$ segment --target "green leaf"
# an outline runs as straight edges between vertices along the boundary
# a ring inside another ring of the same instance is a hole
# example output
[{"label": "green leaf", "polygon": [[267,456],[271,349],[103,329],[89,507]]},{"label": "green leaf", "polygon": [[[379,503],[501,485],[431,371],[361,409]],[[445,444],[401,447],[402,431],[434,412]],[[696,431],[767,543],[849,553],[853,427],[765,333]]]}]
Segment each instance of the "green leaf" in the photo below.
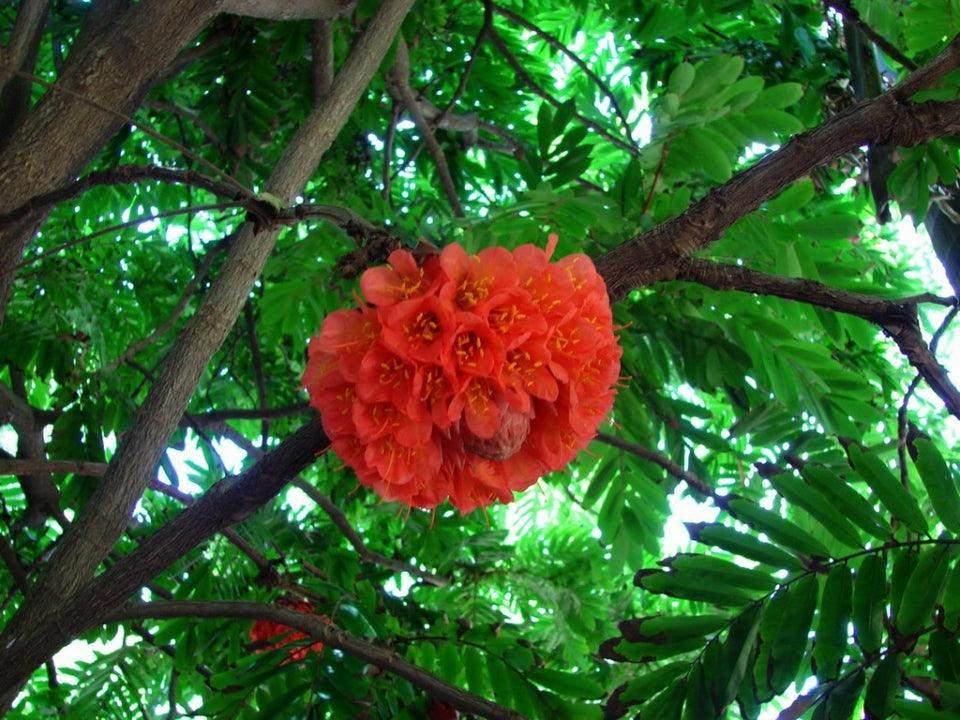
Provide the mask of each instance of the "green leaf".
[{"label": "green leaf", "polygon": [[777,633],[772,639],[772,646],[766,670],[768,686],[776,695],[782,693],[795,679],[806,651],[808,636],[817,602],[818,590],[818,578],[813,575],[808,575],[786,589],[783,595],[784,608]]},{"label": "green leaf", "polygon": [[738,519],[765,534],[778,543],[802,554],[818,557],[829,557],[830,553],[823,544],[811,535],[793,523],[782,518],[776,513],[763,509],[751,501],[739,497],[729,501],[727,505],[729,511]]},{"label": "green leaf", "polygon": [[862,547],[861,538],[852,524],[818,491],[797,478],[784,473],[768,479],[774,489],[790,503],[805,510],[839,541],[854,550]]},{"label": "green leaf", "polygon": [[745,605],[752,600],[753,596],[746,591],[730,587],[705,585],[695,577],[657,571],[647,571],[643,570],[637,573],[635,584],[651,592],[689,600],[699,600],[712,603],[722,607],[735,607]]},{"label": "green leaf", "polygon": [[817,676],[821,682],[836,679],[847,649],[847,628],[850,618],[852,605],[853,585],[850,569],[844,564],[836,564],[830,571],[825,582],[821,600],[813,654],[814,665]]},{"label": "green leaf", "polygon": [[618,626],[621,633],[626,640],[633,642],[667,643],[694,638],[699,638],[722,629],[727,625],[728,619],[725,615],[715,614],[706,615],[672,616],[654,616],[621,621]]},{"label": "green leaf", "polygon": [[931,622],[933,612],[945,584],[953,554],[951,546],[939,545],[924,548],[906,586],[901,603],[895,617],[895,625],[899,633],[904,636],[911,636],[920,631],[923,627]]},{"label": "green leaf", "polygon": [[757,642],[762,614],[761,604],[757,604],[740,614],[733,622],[723,643],[716,672],[712,674],[711,691],[718,713],[722,713],[737,695],[747,675]]},{"label": "green leaf", "polygon": [[668,91],[677,95],[682,95],[689,89],[693,82],[696,75],[696,70],[690,63],[684,62],[677,66],[670,74],[667,84]]},{"label": "green leaf", "polygon": [[858,668],[855,672],[834,686],[820,703],[812,716],[813,720],[850,720],[853,714],[864,683],[865,674],[862,668]]},{"label": "green leaf", "polygon": [[594,699],[603,695],[603,690],[598,682],[582,673],[565,672],[546,668],[534,668],[525,673],[529,679],[544,687],[554,691],[565,697],[570,697],[588,699]]},{"label": "green leaf", "polygon": [[551,110],[548,103],[545,101],[540,104],[537,116],[537,132],[539,151],[540,156],[545,159],[548,155],[550,146],[554,137],[552,126]]},{"label": "green leaf", "polygon": [[802,178],[789,186],[778,195],[766,203],[766,209],[772,215],[784,215],[802,208],[814,198],[816,191],[813,182],[808,178]]},{"label": "green leaf", "polygon": [[626,684],[625,689],[620,698],[626,703],[637,704],[642,703],[650,699],[677,678],[689,671],[689,662],[677,661],[669,663],[650,671],[642,673]]},{"label": "green leaf", "polygon": [[686,720],[713,720],[717,715],[706,684],[703,661],[698,661],[693,666],[687,680],[685,703],[682,718]]},{"label": "green leaf", "polygon": [[750,535],[738,532],[732,528],[717,524],[701,524],[687,523],[686,527],[691,539],[703,544],[720,548],[737,555],[778,568],[794,570],[803,570],[803,564],[795,557],[775,546],[761,541]]},{"label": "green leaf", "polygon": [[949,573],[944,593],[943,606],[944,611],[943,616],[943,626],[948,630],[952,632],[956,632],[960,631],[960,563],[956,563],[953,568]]},{"label": "green leaf", "polygon": [[681,575],[685,575],[707,583],[716,583],[733,588],[766,593],[775,587],[777,581],[764,572],[743,567],[731,562],[710,556],[694,554],[679,554],[660,563]]},{"label": "green leaf", "polygon": [[852,614],[856,639],[864,654],[868,654],[877,651],[882,643],[884,610],[887,602],[886,581],[886,557],[881,553],[875,553],[863,557],[855,577],[852,606]]},{"label": "green leaf", "polygon": [[813,487],[817,489],[842,513],[865,532],[881,540],[888,540],[892,530],[887,526],[882,517],[863,496],[850,487],[848,483],[822,466],[807,464],[802,471],[803,478]]},{"label": "green leaf", "polygon": [[717,183],[725,182],[732,176],[733,168],[729,159],[720,148],[694,129],[692,129],[684,133],[680,142],[685,143],[685,151],[694,155],[699,163],[699,167],[710,180]]},{"label": "green leaf", "polygon": [[797,83],[789,82],[775,85],[768,88],[762,91],[756,101],[756,105],[762,105],[776,109],[780,109],[791,106],[800,100],[803,95],[803,87]]},{"label": "green leaf", "polygon": [[892,709],[898,716],[907,720],[960,720],[960,713],[943,711],[937,710],[927,703],[919,702],[903,699],[895,699],[892,703]]},{"label": "green leaf", "polygon": [[953,533],[960,533],[960,493],[957,488],[957,484],[942,456],[933,443],[926,439],[920,438],[914,441],[913,446],[916,451],[915,463],[922,482],[928,493],[934,510],[946,529]]},{"label": "green leaf", "polygon": [[929,648],[931,661],[938,678],[952,682],[960,682],[960,639],[955,634],[939,628],[929,636]]},{"label": "green leaf", "polygon": [[891,714],[893,701],[900,682],[900,665],[902,657],[900,653],[889,653],[877,666],[867,687],[864,706],[869,720],[883,720]]},{"label": "green leaf", "polygon": [[669,688],[659,694],[643,706],[636,718],[643,720],[680,720],[686,688],[686,678],[677,678]]},{"label": "green leaf", "polygon": [[468,689],[476,694],[485,695],[488,690],[486,667],[483,656],[480,650],[469,646],[464,648],[463,655],[464,670]]},{"label": "green leaf", "polygon": [[853,467],[875,493],[883,505],[895,516],[915,532],[926,535],[928,526],[916,500],[912,497],[880,459],[873,454],[864,452],[855,444],[851,444],[847,450]]}]

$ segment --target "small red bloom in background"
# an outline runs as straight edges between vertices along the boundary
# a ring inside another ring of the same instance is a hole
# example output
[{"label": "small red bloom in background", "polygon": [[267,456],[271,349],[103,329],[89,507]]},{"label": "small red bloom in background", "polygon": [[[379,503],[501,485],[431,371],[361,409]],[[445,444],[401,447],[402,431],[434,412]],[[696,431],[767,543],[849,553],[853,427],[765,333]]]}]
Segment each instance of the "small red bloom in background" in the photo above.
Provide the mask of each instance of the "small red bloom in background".
[{"label": "small red bloom in background", "polygon": [[388,265],[367,270],[359,282],[367,306],[331,313],[311,343],[303,381],[335,452],[355,471],[360,481],[388,500],[429,509],[449,499],[463,513],[496,501],[507,502],[547,473],[564,467],[590,442],[613,403],[622,353],[613,331],[612,315],[604,282],[587,256],[579,253],[551,262],[558,238],[551,233],[546,250],[526,244],[513,251],[490,247],[471,257],[456,243],[418,265],[412,254],[402,249],[390,254]]},{"label": "small red bloom in background", "polygon": [[[282,624],[267,620],[257,620],[249,632],[250,641],[258,645],[256,652],[264,652],[276,650],[288,645],[308,639],[309,635],[303,632]],[[302,660],[311,652],[321,653],[324,647],[322,642],[318,641],[308,645],[291,648],[283,664]],[[316,615],[313,605],[306,601],[283,597],[275,601],[277,605],[305,614]],[[328,622],[330,620],[324,616],[319,616]],[[279,640],[274,643],[269,642],[275,639]]]},{"label": "small red bloom in background", "polygon": [[429,706],[429,720],[457,720],[459,715],[456,709],[445,703],[435,700],[431,700]]}]

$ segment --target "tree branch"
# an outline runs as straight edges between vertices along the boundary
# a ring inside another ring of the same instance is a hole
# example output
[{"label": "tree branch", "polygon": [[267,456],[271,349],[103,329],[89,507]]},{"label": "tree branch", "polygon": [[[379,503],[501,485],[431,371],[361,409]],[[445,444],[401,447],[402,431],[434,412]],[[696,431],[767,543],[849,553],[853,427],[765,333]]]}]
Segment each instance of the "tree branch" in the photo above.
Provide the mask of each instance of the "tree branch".
[{"label": "tree branch", "polygon": [[314,98],[314,104],[318,104],[331,90],[335,74],[332,23],[328,20],[321,19],[314,23],[312,31],[312,74]]},{"label": "tree branch", "polygon": [[845,21],[853,25],[871,40],[878,47],[891,58],[899,63],[904,67],[912,71],[917,69],[917,65],[909,58],[904,55],[898,48],[867,24],[848,0],[823,0],[826,6],[835,10]]},{"label": "tree branch", "polygon": [[[204,300],[161,365],[156,379],[118,448],[103,479],[54,550],[31,595],[0,636],[0,644],[9,656],[18,638],[30,636],[39,618],[53,615],[79,593],[126,526],[132,508],[148,482],[168,438],[184,414],[190,398],[209,359],[227,336],[276,240],[277,229],[256,232],[251,223],[246,223],[234,241],[219,275]],[[381,62],[414,0],[384,0],[353,48],[330,93],[305,120],[284,152],[267,185],[267,191],[288,202],[302,190],[321,158],[342,129]],[[20,674],[4,689],[10,691],[27,676]]]},{"label": "tree branch", "polygon": [[267,604],[240,602],[203,602],[175,601],[132,604],[101,618],[102,622],[121,622],[132,619],[152,619],[186,617],[205,618],[232,618],[250,620],[269,620],[301,631],[329,646],[382,669],[406,680],[430,696],[448,704],[462,712],[494,720],[523,720],[523,716],[510,709],[491,702],[453,686],[430,673],[410,663],[397,653],[348,634],[328,621],[317,616]]},{"label": "tree branch", "polygon": [[684,213],[621,245],[596,260],[597,269],[604,278],[612,301],[620,300],[632,288],[671,277],[676,273],[676,261],[716,241],[728,227],[812,169],[865,144],[891,144],[912,146],[936,137],[960,132],[960,102],[909,103],[908,99],[919,90],[930,86],[960,63],[960,38],[956,38],[936,59],[889,92],[853,106],[815,129],[800,134],[687,209]]},{"label": "tree branch", "polygon": [[[259,408],[261,412],[267,411],[268,406],[266,383],[264,373],[262,354],[256,332],[256,328],[252,305],[249,299],[244,306],[244,320],[257,390]],[[261,416],[261,445],[266,446],[269,429],[269,418]]]},{"label": "tree branch", "polygon": [[[537,95],[557,109],[563,104],[538,83],[523,66],[511,51],[495,28],[491,28],[488,34],[491,41],[513,70],[517,77]],[[576,111],[573,115],[583,124],[596,132],[608,141],[634,155],[640,152],[634,144],[627,142],[611,133],[601,125]],[[492,0],[484,0],[489,3]]]},{"label": "tree branch", "polygon": [[933,302],[950,305],[957,301],[930,295],[924,295],[900,301],[885,300],[867,295],[839,290],[810,280],[777,276],[739,266],[722,264],[704,260],[688,258],[678,262],[677,279],[693,281],[718,290],[734,290],[769,295],[802,302],[863,318],[878,325],[897,345],[900,350],[945,404],[950,413],[960,418],[960,393],[949,379],[946,370],[937,360],[924,341],[917,318],[917,302]]},{"label": "tree branch", "polygon": [[596,440],[628,452],[640,458],[658,465],[669,474],[679,480],[686,482],[691,489],[706,498],[716,498],[716,493],[710,485],[694,474],[684,469],[665,455],[640,445],[606,433],[600,432],[595,436]]},{"label": "tree branch", "polygon": [[397,94],[411,116],[436,167],[441,186],[456,216],[464,217],[465,213],[452,178],[446,158],[421,108],[410,84],[410,64],[407,43],[400,37],[396,49],[394,66],[390,72],[390,78]]},{"label": "tree branch", "polygon": [[381,566],[399,572],[405,572],[424,581],[429,584],[438,587],[445,587],[451,583],[449,579],[421,569],[409,563],[391,558],[368,548],[359,534],[350,524],[346,516],[329,497],[319,491],[311,484],[299,477],[295,477],[290,483],[302,491],[322,508],[356,551],[363,561]]},{"label": "tree branch", "polygon": [[356,4],[356,0],[225,0],[221,6],[223,12],[242,16],[281,21],[300,20],[331,20],[350,12]]},{"label": "tree branch", "polygon": [[204,413],[191,414],[190,419],[198,426],[205,427],[229,420],[251,420],[274,419],[305,414],[311,412],[310,407],[307,403],[296,403],[296,404],[266,409],[230,409],[216,410]]},{"label": "tree branch", "polygon": [[609,85],[584,62],[577,54],[572,51],[557,38],[526,19],[522,16],[500,5],[493,3],[493,10],[500,15],[532,32],[552,47],[565,55],[579,67],[600,89],[609,100],[612,108],[622,125],[627,138],[634,146],[631,127],[617,99]]}]

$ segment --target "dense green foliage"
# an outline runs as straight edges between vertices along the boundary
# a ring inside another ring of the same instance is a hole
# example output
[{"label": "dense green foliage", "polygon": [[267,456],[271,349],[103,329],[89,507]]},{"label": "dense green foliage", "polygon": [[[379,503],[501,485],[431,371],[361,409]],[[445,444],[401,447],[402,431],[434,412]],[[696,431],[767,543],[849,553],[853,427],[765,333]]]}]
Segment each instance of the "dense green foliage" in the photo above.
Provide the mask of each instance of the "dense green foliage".
[{"label": "dense green foliage", "polygon": [[[661,453],[698,482],[603,441],[507,505],[462,517],[447,506],[432,514],[382,503],[329,453],[317,459],[302,477],[335,501],[371,550],[451,579],[443,588],[361,558],[336,524],[295,487],[234,529],[277,570],[266,574],[221,535],[181,558],[143,597],[275,601],[300,582],[318,610],[345,630],[396,650],[426,671],[533,718],[772,718],[851,718],[959,718],[960,709],[960,458],[952,452],[958,424],[921,382],[901,422],[897,414],[915,371],[874,323],[805,303],[666,281],[636,290],[614,308],[624,352],[622,388],[604,433]],[[478,125],[466,133],[449,124],[435,130],[467,217],[456,218],[439,182],[437,165],[387,84],[390,55],[307,188],[305,202],[342,206],[413,245],[459,241],[470,250],[560,237],[559,253],[599,254],[671,217],[799,132],[851,106],[862,83],[851,67],[843,18],[814,0],[676,0],[669,2],[513,2],[508,8],[570,50],[608,85],[616,101],[569,57],[503,13],[493,12],[493,29],[517,64],[487,35],[471,57],[485,5],[421,0],[404,25],[414,90],[424,100]],[[94,188],[56,207],[25,255],[0,337],[3,380],[15,387],[21,373],[29,405],[47,412],[47,458],[108,462],[162,359],[218,271],[226,239],[246,212],[197,188],[147,181]],[[107,642],[92,657],[64,654],[56,686],[38,669],[11,716],[148,717],[187,714],[214,718],[425,718],[430,699],[405,682],[332,649],[289,664],[284,652],[253,653],[248,643],[249,622],[181,619],[145,623],[151,633],[110,625],[83,638]],[[954,291],[935,280],[941,270],[921,228],[931,202],[957,187],[958,142],[948,139],[889,153],[893,221],[880,225],[864,151],[817,169],[729,229],[704,256],[885,298]],[[211,164],[258,192],[312,102],[311,24],[219,17],[201,36],[227,38],[151,91],[131,123],[108,144],[88,170],[147,163],[210,173]],[[181,478],[158,477],[194,495],[257,457],[239,452],[235,440],[269,450],[303,423],[306,413],[206,423],[210,411],[299,405],[306,344],[326,313],[352,303],[355,286],[336,266],[356,242],[343,228],[312,218],[284,231],[241,317],[199,382],[187,421],[168,444]],[[921,65],[960,31],[957,0],[862,0],[853,3],[866,23]],[[62,529],[56,518],[32,528],[21,521],[27,502],[15,476],[0,476],[0,528],[26,568],[39,567]],[[82,22],[86,3],[53,3],[35,73],[52,82]],[[124,555],[181,510],[181,502],[148,490],[116,552]],[[61,505],[70,519],[90,494],[97,478],[58,473]],[[340,64],[375,2],[334,24],[335,56]],[[4,622],[22,601],[5,567],[0,577]],[[922,304],[921,323],[929,339],[948,308]],[[876,53],[883,84],[907,73],[898,60]],[[927,97],[955,98],[956,73]],[[13,453],[17,434],[7,426],[0,440]],[[0,26],[11,27],[15,11],[4,6]],[[144,127],[191,149],[187,155]],[[939,240],[951,264],[950,237]]]}]

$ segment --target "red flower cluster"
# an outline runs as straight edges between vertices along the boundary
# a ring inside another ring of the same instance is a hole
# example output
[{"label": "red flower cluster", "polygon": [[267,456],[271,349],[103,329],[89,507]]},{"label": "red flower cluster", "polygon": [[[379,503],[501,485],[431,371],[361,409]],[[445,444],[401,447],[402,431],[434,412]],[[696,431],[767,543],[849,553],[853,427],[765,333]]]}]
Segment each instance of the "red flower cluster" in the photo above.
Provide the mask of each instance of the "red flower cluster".
[{"label": "red flower cluster", "polygon": [[564,467],[591,439],[612,405],[621,352],[614,335],[606,286],[588,257],[578,253],[550,263],[557,237],[552,235],[546,250],[527,244],[511,252],[495,246],[470,257],[458,244],[449,245],[419,266],[409,251],[394,251],[388,265],[367,270],[360,280],[367,306],[331,313],[311,342],[303,382],[337,454],[354,469],[361,482],[388,500],[428,509],[449,498],[462,513],[498,500],[506,502],[548,472]]},{"label": "red flower cluster", "polygon": [[[293,643],[297,643],[310,637],[308,634],[285,625],[267,620],[259,620],[254,623],[249,633],[250,641],[262,645],[255,651],[262,652],[276,650]],[[318,641],[309,645],[292,648],[283,663],[296,662],[302,660],[311,652],[321,653],[324,647],[322,642]],[[277,600],[277,604],[300,613],[315,614],[312,603],[285,597]],[[268,645],[268,642],[279,637],[279,641]],[[324,615],[319,617],[329,621]]]}]

